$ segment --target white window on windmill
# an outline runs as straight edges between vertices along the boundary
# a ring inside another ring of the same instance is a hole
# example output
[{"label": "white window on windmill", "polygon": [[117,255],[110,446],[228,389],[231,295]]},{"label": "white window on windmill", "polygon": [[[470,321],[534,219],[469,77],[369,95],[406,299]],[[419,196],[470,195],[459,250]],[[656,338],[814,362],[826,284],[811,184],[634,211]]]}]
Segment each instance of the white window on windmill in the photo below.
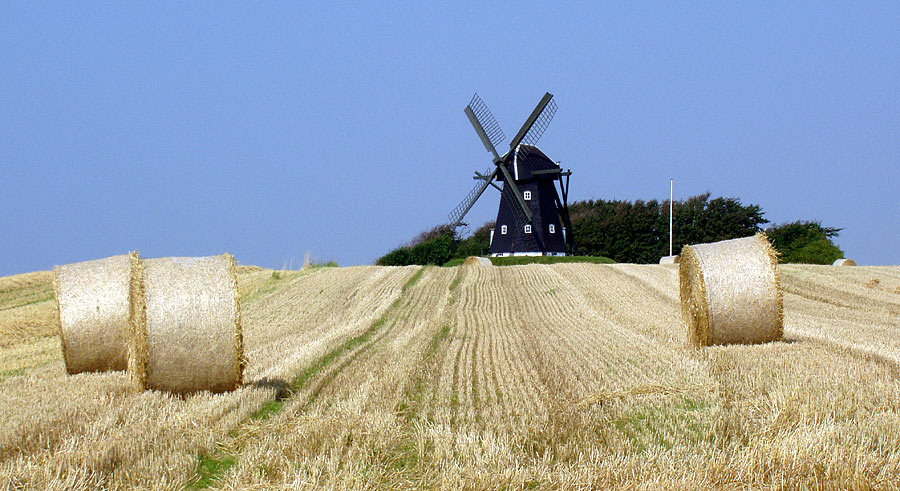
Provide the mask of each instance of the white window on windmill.
[{"label": "white window on windmill", "polygon": [[505,235],[506,233],[507,235],[507,225],[502,225],[501,228],[501,234]]},{"label": "white window on windmill", "polygon": [[526,190],[525,192],[524,190],[523,196],[524,200],[531,200],[532,196],[532,194],[530,190]]},{"label": "white window on windmill", "polygon": [[526,224],[524,227],[524,232],[527,233],[532,233],[532,227],[530,224]]},{"label": "white window on windmill", "polygon": [[555,224],[549,224],[549,233],[554,234],[555,232]]}]

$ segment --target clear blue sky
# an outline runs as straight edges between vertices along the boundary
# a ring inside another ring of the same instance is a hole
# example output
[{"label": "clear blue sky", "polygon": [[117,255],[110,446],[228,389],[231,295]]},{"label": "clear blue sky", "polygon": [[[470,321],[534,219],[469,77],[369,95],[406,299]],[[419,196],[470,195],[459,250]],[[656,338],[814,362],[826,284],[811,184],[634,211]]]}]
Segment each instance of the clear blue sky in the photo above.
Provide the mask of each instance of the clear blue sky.
[{"label": "clear blue sky", "polygon": [[[0,276],[138,250],[146,257],[233,253],[241,263],[274,267],[302,261],[304,252],[345,265],[367,264],[420,231],[439,223],[472,186],[471,172],[489,167],[489,159],[462,111],[476,90],[511,137],[545,91],[554,92],[560,110],[540,143],[546,153],[573,170],[570,198],[666,199],[670,177],[676,178],[676,200],[707,191],[761,206],[773,223],[806,219],[845,229],[836,242],[851,257],[864,264],[900,264],[900,168],[900,8],[898,3],[773,3],[736,7],[727,2],[567,4],[521,2],[431,7],[427,1],[347,8],[334,3],[270,6],[140,4],[2,3],[0,13]],[[477,225],[494,217],[500,195],[492,191],[474,208],[469,220]]]}]

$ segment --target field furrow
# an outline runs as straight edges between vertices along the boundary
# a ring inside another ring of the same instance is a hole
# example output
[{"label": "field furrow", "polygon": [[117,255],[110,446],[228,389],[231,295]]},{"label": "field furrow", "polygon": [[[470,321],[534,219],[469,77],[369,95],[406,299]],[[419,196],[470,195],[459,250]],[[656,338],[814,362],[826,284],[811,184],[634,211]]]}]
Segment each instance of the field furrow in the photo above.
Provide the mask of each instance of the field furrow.
[{"label": "field furrow", "polygon": [[900,268],[866,267],[836,268],[786,265],[781,267],[783,284],[785,289],[785,330],[786,336],[817,341],[845,349],[854,354],[864,357],[872,357],[894,366],[894,370],[900,371],[900,279],[890,277]]},{"label": "field furrow", "polygon": [[[414,284],[409,286],[393,308],[387,311],[370,338],[335,361],[335,369],[323,373],[314,391],[300,390],[287,400],[280,411],[263,421],[249,425],[234,440],[232,450],[236,458],[236,465],[222,480],[223,487],[261,486],[270,488],[278,483],[313,487],[330,486],[344,487],[363,468],[391,469],[396,472],[411,471],[417,466],[419,452],[415,447],[414,413],[421,402],[420,368],[427,360],[430,345],[436,334],[442,331],[441,320],[451,294],[450,286],[457,272],[451,269],[427,268]],[[379,476],[374,474],[369,485],[376,487]]]},{"label": "field furrow", "polygon": [[[247,363],[245,387],[228,394],[181,397],[132,390],[122,372],[66,376],[52,324],[55,307],[45,299],[47,272],[0,281],[0,371],[0,488],[181,488],[189,482],[229,489],[437,489],[758,488],[898,488],[900,467],[900,267],[783,266],[785,341],[753,346],[690,347],[681,317],[676,266],[570,264],[497,267],[326,268],[297,272],[242,268],[239,279]],[[3,329],[2,311],[19,325],[36,324],[35,331]]]},{"label": "field furrow", "polygon": [[[0,387],[3,397],[0,406],[0,419],[7,421],[0,430],[0,479],[39,489],[73,474],[84,477],[84,486],[94,487],[107,482],[123,488],[139,485],[182,487],[195,472],[198,451],[215,448],[229,430],[239,425],[264,404],[285,391],[292,377],[342,339],[355,334],[387,308],[399,294],[403,283],[415,269],[338,268],[286,277],[282,286],[244,306],[244,340],[249,365],[245,375],[246,386],[234,392],[215,395],[203,394],[181,398],[158,392],[134,392],[122,372],[66,376],[61,364],[41,377],[31,374],[5,381]],[[279,305],[273,318],[270,306]],[[79,474],[85,468],[91,472]]]},{"label": "field furrow", "polygon": [[[452,337],[432,377],[435,406],[430,413],[432,423],[424,437],[434,449],[433,460],[442,488],[463,482],[516,487],[544,481],[549,476],[586,487],[594,481],[570,467],[582,456],[610,459],[622,450],[649,447],[665,448],[686,434],[696,433],[695,427],[679,428],[679,424],[706,410],[702,390],[710,390],[700,363],[678,347],[669,347],[639,332],[615,323],[604,315],[609,305],[598,311],[587,297],[603,293],[594,287],[576,287],[563,272],[569,269],[578,270],[586,265],[535,266],[467,269],[458,287],[459,298]],[[624,422],[631,418],[634,404],[645,404],[669,416],[663,421],[653,421],[636,431]],[[584,277],[596,281],[591,273],[607,276],[606,270],[593,270]],[[460,397],[474,392],[479,397]],[[474,371],[471,377],[457,375]]]}]

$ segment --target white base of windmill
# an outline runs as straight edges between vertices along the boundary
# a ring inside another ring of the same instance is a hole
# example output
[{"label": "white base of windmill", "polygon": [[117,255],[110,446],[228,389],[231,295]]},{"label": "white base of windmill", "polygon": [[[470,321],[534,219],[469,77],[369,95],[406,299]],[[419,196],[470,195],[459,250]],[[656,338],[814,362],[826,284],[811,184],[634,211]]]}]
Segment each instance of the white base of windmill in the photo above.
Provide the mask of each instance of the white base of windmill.
[{"label": "white base of windmill", "polygon": [[528,257],[551,256],[566,256],[566,252],[548,252],[544,253],[538,252],[512,252],[510,253],[496,253],[489,255],[492,257],[507,257],[524,256]]}]

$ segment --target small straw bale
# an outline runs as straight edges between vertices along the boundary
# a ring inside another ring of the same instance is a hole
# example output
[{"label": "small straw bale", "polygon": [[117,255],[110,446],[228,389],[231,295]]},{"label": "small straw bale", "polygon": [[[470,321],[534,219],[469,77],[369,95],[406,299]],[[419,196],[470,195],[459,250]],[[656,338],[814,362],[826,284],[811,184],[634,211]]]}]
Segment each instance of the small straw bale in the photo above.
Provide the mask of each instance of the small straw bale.
[{"label": "small straw bale", "polygon": [[857,266],[856,262],[852,259],[846,258],[841,258],[843,259],[838,259],[834,261],[833,265],[836,266]]},{"label": "small straw bale", "polygon": [[783,334],[782,293],[777,272],[777,254],[763,233],[756,236],[684,247],[679,265],[680,294],[683,317],[688,327],[690,339],[694,345],[705,346],[709,345],[762,343],[781,339]]},{"label": "small straw bale", "polygon": [[190,258],[180,257],[150,259],[140,262],[138,279],[131,284],[132,312],[128,351],[128,368],[133,382],[142,389],[155,389],[185,394],[201,391],[220,392],[232,390],[241,385],[244,365],[240,312],[234,259],[230,254],[218,256]]},{"label": "small straw bale", "polygon": [[680,260],[680,256],[678,255],[673,255],[671,256],[665,256],[660,258],[659,263],[660,264],[678,264]]},{"label": "small straw bale", "polygon": [[492,266],[492,262],[488,258],[484,257],[470,256],[466,258],[463,264],[466,265]]},{"label": "small straw bale", "polygon": [[96,371],[125,370],[127,365],[126,335],[128,330],[130,309],[129,298],[129,287],[133,274],[132,265],[138,257],[137,251],[129,254],[55,267],[54,272],[54,286],[59,318],[59,333],[67,374]]}]

